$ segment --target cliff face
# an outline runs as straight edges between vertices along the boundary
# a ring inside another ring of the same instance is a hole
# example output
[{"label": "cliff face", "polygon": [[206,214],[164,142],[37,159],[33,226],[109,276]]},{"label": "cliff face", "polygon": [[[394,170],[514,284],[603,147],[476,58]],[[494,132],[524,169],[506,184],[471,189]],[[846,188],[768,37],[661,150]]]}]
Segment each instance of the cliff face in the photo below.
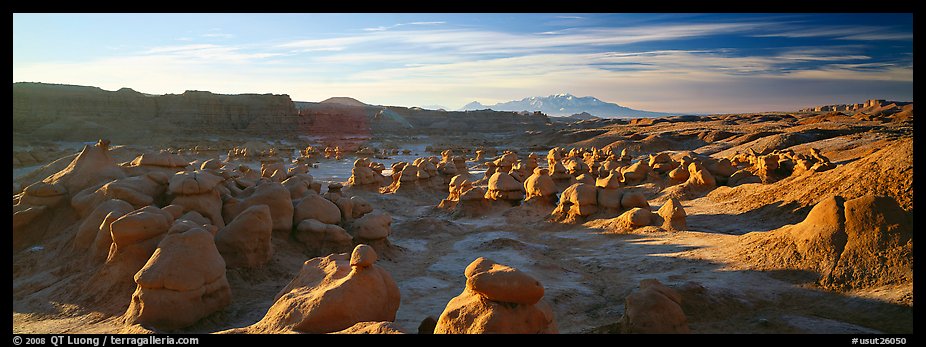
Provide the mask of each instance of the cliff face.
[{"label": "cliff face", "polygon": [[518,132],[545,129],[551,127],[549,118],[542,114],[523,114],[515,112],[485,110],[475,111],[445,111],[389,106],[355,106],[327,103],[300,103],[300,114],[307,119],[307,132],[311,134],[332,134],[335,129],[347,134],[362,135],[368,134],[425,135],[438,135],[453,134]]},{"label": "cliff face", "polygon": [[13,83],[13,132],[62,140],[72,140],[85,141],[103,136],[130,139],[161,131],[174,135],[195,134],[201,135],[238,133],[252,135],[286,134],[296,132],[299,118],[289,96],[265,94],[221,95],[207,92],[189,91],[178,95],[174,94],[150,96],[125,88],[112,92],[93,87],[45,84],[39,83]]},{"label": "cliff face", "polygon": [[293,102],[288,95],[259,94],[222,95],[199,91],[188,91],[182,94],[146,95],[127,88],[112,92],[93,87],[36,83],[13,83],[13,124],[14,146],[18,139],[38,139],[56,141],[89,141],[100,138],[107,138],[120,143],[152,142],[165,144],[176,139],[199,139],[216,136],[249,136],[275,138],[290,138],[300,135],[319,136],[329,140],[348,138],[360,139],[378,135],[461,135],[516,132],[547,129],[552,125],[546,115],[485,110],[479,111],[451,112],[415,108],[327,103]]}]

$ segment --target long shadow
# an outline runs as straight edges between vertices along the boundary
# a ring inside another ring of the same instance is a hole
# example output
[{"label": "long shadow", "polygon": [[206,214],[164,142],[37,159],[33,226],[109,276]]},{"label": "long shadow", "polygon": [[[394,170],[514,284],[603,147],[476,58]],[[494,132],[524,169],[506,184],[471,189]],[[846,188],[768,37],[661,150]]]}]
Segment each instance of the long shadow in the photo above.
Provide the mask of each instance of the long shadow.
[{"label": "long shadow", "polygon": [[813,206],[802,206],[794,201],[789,203],[772,203],[745,212],[728,214],[689,214],[686,218],[688,230],[693,231],[738,235],[756,231],[767,231],[776,229],[789,224],[796,224],[803,220]]},{"label": "long shadow", "polygon": [[[638,247],[645,247],[646,256],[641,262],[651,262],[643,269],[652,269],[647,273],[636,273],[633,278],[654,278],[679,292],[682,297],[681,305],[693,333],[805,333],[814,334],[827,333],[913,333],[913,306],[856,296],[821,288],[816,284],[821,275],[817,272],[795,269],[751,270],[731,270],[726,264],[700,259],[667,256],[667,253],[683,252],[693,247],[642,242],[649,235],[620,235],[623,241]],[[610,316],[611,323],[586,328],[581,333],[620,333],[620,314]],[[622,303],[629,293],[624,282],[622,291],[617,284],[611,290],[622,292],[616,295]],[[616,293],[603,293],[613,301]],[[631,283],[632,289],[637,290],[637,283]],[[625,271],[616,266],[613,271]],[[601,269],[605,274],[612,269]]]}]

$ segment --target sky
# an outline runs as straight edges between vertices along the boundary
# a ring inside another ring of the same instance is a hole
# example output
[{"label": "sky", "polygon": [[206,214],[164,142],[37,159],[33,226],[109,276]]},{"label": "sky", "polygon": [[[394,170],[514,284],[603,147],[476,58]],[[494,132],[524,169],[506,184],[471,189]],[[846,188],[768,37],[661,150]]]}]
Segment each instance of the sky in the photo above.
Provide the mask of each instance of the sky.
[{"label": "sky", "polygon": [[288,94],[296,101],[319,101],[335,96],[349,96],[370,104],[405,106],[438,106],[454,110],[473,100],[487,105],[529,97],[567,93],[591,97],[641,110],[687,113],[722,113],[794,110],[815,105],[862,102],[872,98],[912,102],[913,88],[913,14],[812,14],[790,13],[764,14],[553,14],[18,14],[13,14],[13,82],[40,82],[96,86],[110,91],[126,87],[148,94],[178,94],[191,89],[227,94],[256,93]]}]

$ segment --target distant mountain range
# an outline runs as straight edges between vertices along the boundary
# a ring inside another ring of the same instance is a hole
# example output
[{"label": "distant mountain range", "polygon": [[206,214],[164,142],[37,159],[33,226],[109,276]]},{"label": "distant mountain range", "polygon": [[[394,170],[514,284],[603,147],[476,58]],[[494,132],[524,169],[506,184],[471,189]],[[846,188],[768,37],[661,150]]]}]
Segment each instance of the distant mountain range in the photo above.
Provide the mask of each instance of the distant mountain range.
[{"label": "distant mountain range", "polygon": [[530,97],[519,100],[500,103],[493,105],[484,105],[476,101],[467,104],[460,109],[460,111],[490,109],[497,111],[540,111],[551,116],[568,116],[585,112],[591,115],[604,118],[623,117],[657,117],[668,116],[676,114],[631,109],[617,104],[605,102],[593,97],[577,97],[567,93],[542,97]]}]

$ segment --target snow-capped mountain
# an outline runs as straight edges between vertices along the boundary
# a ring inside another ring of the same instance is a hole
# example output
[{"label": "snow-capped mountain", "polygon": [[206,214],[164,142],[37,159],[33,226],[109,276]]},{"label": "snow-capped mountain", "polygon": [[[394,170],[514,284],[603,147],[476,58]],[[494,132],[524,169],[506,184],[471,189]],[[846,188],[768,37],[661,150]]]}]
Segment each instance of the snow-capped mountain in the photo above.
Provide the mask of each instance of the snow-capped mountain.
[{"label": "snow-capped mountain", "polygon": [[489,108],[489,107],[482,104],[477,101],[473,101],[463,106],[460,110],[461,111],[474,110],[481,110]]},{"label": "snow-capped mountain", "polygon": [[578,97],[565,93],[543,97],[532,97],[491,105],[484,105],[476,101],[467,104],[460,110],[476,110],[489,108],[498,111],[540,111],[551,116],[568,116],[584,112],[599,117],[607,118],[614,117],[654,117],[667,116],[672,114],[631,109],[617,104],[605,102],[593,97]]}]

